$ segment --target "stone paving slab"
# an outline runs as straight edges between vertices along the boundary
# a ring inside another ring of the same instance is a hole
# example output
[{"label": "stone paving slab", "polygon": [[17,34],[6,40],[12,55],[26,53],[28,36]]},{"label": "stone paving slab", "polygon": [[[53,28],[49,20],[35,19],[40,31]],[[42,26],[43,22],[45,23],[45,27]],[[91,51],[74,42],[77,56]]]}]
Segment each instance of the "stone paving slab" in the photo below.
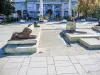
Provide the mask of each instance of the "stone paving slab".
[{"label": "stone paving slab", "polygon": [[23,63],[7,63],[2,67],[5,69],[20,69],[20,68],[22,64]]},{"label": "stone paving slab", "polygon": [[76,64],[74,65],[76,69],[80,75],[87,75],[87,74],[80,64]]},{"label": "stone paving slab", "polygon": [[47,57],[47,63],[50,65],[54,64],[54,60],[53,57]]},{"label": "stone paving slab", "polygon": [[76,73],[77,74],[59,74],[62,75],[80,75]]},{"label": "stone paving slab", "polygon": [[[3,72],[8,72],[7,69],[8,71],[9,69],[9,74],[13,75],[11,74],[20,75],[34,75],[32,74],[39,75],[97,75],[95,74],[99,75],[100,74],[99,70],[100,72],[100,63],[99,59],[97,62],[97,58],[95,61],[93,57],[95,56],[90,57],[92,56],[90,55],[78,55],[76,56],[51,56],[53,57],[47,56],[41,56],[25,57],[21,56],[23,57],[19,58],[18,57],[16,58],[12,56],[12,59],[10,56],[10,58],[8,57],[0,58],[0,67],[1,67],[0,71],[0,75],[7,75],[7,74]],[[100,57],[99,53],[94,55]]]},{"label": "stone paving slab", "polygon": [[31,60],[32,62],[36,61],[34,62],[45,62],[46,61],[46,57],[32,57]]},{"label": "stone paving slab", "polygon": [[55,61],[55,66],[58,67],[64,67],[71,66],[74,65],[70,62],[72,61]]},{"label": "stone paving slab", "polygon": [[13,58],[8,58],[10,59],[6,62],[11,63],[22,63],[24,60],[24,58],[15,58],[17,59]]},{"label": "stone paving slab", "polygon": [[8,58],[0,58],[0,69],[2,69],[5,64],[8,60]]},{"label": "stone paving slab", "polygon": [[29,68],[27,72],[27,75],[34,75],[32,74],[37,75],[47,75],[47,68]]},{"label": "stone paving slab", "polygon": [[3,69],[1,70],[0,71],[0,75],[9,75],[7,74],[12,75],[17,75],[19,70],[15,69]]},{"label": "stone paving slab", "polygon": [[100,71],[100,65],[98,64],[94,64],[96,65],[87,65],[83,66],[83,67],[87,73],[90,72],[95,72]]},{"label": "stone paving slab", "polygon": [[61,74],[72,73],[77,73],[77,72],[74,67],[75,66],[70,66],[66,67],[56,67],[57,73],[57,74]]},{"label": "stone paving slab", "polygon": [[69,56],[70,59],[73,64],[78,64],[79,63],[74,56]]},{"label": "stone paving slab", "polygon": [[90,55],[90,56],[94,61],[99,62],[100,62],[100,60],[97,56],[93,55]]},{"label": "stone paving slab", "polygon": [[23,62],[22,66],[29,66],[30,62],[30,59],[32,58],[25,58]]},{"label": "stone paving slab", "polygon": [[18,73],[18,75],[26,75],[27,74],[28,66],[24,66],[22,67],[21,67]]},{"label": "stone paving slab", "polygon": [[59,61],[68,61],[69,59],[69,57],[67,56],[56,56],[55,55],[54,60]]},{"label": "stone paving slab", "polygon": [[91,72],[88,74],[93,75],[100,75],[100,71],[96,71],[98,72]]},{"label": "stone paving slab", "polygon": [[97,63],[92,59],[88,59],[86,60],[79,60],[79,63],[82,65],[95,65]]},{"label": "stone paving slab", "polygon": [[42,68],[47,67],[47,62],[30,62],[30,63],[29,67],[32,68],[32,67],[37,68]]},{"label": "stone paving slab", "polygon": [[48,75],[56,75],[56,67],[53,65],[48,65]]}]

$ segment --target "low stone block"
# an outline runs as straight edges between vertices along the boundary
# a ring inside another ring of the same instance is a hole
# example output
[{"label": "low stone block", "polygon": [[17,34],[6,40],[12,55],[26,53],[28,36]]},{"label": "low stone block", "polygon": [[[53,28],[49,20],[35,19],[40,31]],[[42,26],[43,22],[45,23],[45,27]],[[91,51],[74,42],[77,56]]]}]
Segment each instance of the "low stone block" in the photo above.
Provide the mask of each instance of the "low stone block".
[{"label": "low stone block", "polygon": [[22,45],[6,45],[8,46],[4,49],[5,51],[5,53],[35,53],[37,48],[36,45],[37,44],[29,44],[25,45],[26,44]]},{"label": "low stone block", "polygon": [[8,44],[36,44],[37,43],[37,39],[22,39],[20,40],[10,40],[9,39]]},{"label": "low stone block", "polygon": [[92,34],[74,34],[66,33],[65,35],[70,41],[75,42],[79,42],[80,38],[95,38],[100,37],[100,35]]},{"label": "low stone block", "polygon": [[40,35],[41,31],[41,28],[34,28],[34,30],[31,34],[31,35],[35,35],[38,37],[35,39],[28,39],[14,40],[9,40],[7,44],[7,45],[4,50],[6,54],[7,53],[35,53],[37,50],[37,48],[39,44]]},{"label": "low stone block", "polygon": [[95,38],[80,38],[80,43],[81,43],[87,47],[91,49],[98,48],[100,48],[100,40],[99,40]]}]

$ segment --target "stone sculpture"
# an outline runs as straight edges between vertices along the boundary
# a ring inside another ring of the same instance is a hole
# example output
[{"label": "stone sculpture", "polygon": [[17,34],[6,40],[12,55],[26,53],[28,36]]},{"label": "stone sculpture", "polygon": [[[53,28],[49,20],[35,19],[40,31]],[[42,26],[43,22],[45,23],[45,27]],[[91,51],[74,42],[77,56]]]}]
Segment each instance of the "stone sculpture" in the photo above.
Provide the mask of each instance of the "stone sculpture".
[{"label": "stone sculpture", "polygon": [[22,32],[14,32],[12,35],[11,40],[15,40],[24,39],[35,39],[36,37],[36,35],[29,35],[32,33],[33,29],[33,25],[31,24],[28,25],[28,26],[24,28]]},{"label": "stone sculpture", "polygon": [[34,27],[40,27],[37,22],[34,22]]}]

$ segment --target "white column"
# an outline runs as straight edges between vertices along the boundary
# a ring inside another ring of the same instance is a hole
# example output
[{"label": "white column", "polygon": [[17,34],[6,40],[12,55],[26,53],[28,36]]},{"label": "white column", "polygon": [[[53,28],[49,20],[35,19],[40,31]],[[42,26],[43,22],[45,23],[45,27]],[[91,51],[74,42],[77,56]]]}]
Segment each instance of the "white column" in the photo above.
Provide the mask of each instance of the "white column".
[{"label": "white column", "polygon": [[43,5],[43,12],[44,10],[43,14],[45,14],[46,10],[45,6],[46,7],[47,6]]},{"label": "white column", "polygon": [[69,8],[68,13],[69,17],[72,17],[72,0],[69,0],[69,6],[68,10]]},{"label": "white column", "polygon": [[54,19],[55,12],[54,7],[54,3],[52,7],[53,13],[53,17]]},{"label": "white column", "polygon": [[64,16],[64,2],[62,5],[62,19]]},{"label": "white column", "polygon": [[43,0],[40,0],[40,16],[44,17],[43,16]]}]

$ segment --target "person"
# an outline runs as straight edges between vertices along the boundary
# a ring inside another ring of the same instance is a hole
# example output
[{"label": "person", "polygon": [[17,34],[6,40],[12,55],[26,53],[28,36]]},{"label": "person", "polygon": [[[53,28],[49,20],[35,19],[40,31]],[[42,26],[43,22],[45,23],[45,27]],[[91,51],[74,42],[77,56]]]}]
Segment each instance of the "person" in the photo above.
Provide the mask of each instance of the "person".
[{"label": "person", "polygon": [[12,35],[11,40],[26,39],[35,39],[36,37],[36,35],[29,35],[32,33],[33,29],[33,28],[32,24],[29,24],[28,27],[25,27],[22,32],[18,33],[19,32],[14,32]]},{"label": "person", "polygon": [[13,15],[14,20],[17,22],[18,20],[18,16],[17,12],[14,12]]}]

